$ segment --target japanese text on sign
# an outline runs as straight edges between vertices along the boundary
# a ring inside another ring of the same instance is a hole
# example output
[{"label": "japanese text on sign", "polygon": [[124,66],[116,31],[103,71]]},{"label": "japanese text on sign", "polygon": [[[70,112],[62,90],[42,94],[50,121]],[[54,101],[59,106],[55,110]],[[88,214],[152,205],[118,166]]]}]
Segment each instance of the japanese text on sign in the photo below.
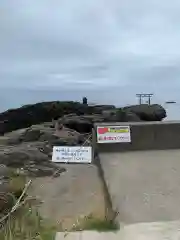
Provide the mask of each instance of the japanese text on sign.
[{"label": "japanese text on sign", "polygon": [[91,147],[80,147],[82,146],[77,147],[73,147],[55,146],[54,148],[53,146],[53,151],[52,160],[53,162],[72,163],[91,163],[92,157],[92,151]]},{"label": "japanese text on sign", "polygon": [[97,142],[100,143],[110,143],[127,142],[131,142],[130,126],[104,126],[102,127],[97,127]]}]

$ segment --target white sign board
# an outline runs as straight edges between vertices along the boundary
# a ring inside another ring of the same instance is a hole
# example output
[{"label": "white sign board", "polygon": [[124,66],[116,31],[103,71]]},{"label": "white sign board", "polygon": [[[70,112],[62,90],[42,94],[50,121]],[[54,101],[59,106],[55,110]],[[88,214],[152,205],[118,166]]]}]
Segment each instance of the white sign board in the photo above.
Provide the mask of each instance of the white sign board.
[{"label": "white sign board", "polygon": [[52,162],[63,163],[91,163],[92,161],[92,147],[88,146],[88,147],[75,146],[71,147],[65,146],[55,146],[53,147]]},{"label": "white sign board", "polygon": [[131,142],[131,138],[130,127],[128,126],[100,126],[102,127],[97,127],[97,142],[100,143],[118,143],[123,142],[123,143],[127,142]]}]

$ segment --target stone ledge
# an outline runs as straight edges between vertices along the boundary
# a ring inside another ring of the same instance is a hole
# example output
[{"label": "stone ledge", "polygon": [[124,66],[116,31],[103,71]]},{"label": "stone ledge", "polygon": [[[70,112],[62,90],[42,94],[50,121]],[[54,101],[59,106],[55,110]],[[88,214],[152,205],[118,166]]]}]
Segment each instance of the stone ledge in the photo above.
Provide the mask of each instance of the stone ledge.
[{"label": "stone ledge", "polygon": [[57,233],[55,240],[64,240],[62,239],[71,240],[162,240],[166,239],[171,240],[176,240],[180,239],[180,221],[170,221],[166,222],[159,222],[141,223],[123,226],[120,231],[113,233],[115,232],[102,232],[104,233],[93,231],[89,231],[75,232],[64,234],[66,233]]}]

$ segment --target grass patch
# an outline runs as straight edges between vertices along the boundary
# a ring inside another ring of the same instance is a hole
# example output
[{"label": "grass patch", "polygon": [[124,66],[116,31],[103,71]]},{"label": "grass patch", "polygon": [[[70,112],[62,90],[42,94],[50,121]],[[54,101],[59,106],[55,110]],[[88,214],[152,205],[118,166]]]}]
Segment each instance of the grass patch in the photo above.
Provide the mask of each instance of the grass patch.
[{"label": "grass patch", "polygon": [[[0,240],[55,240],[56,227],[52,226],[47,220],[42,219],[35,206],[34,201],[30,200],[26,200],[24,204],[8,217],[3,224],[0,229]],[[26,179],[25,177],[15,173],[12,171],[9,176],[10,179],[9,184],[9,193],[12,197],[12,206],[14,206],[17,200],[21,194],[24,188],[26,183]],[[22,199],[22,201],[26,199],[27,195]]]},{"label": "grass patch", "polygon": [[36,209],[33,207],[28,203],[27,203],[19,209],[13,214],[9,217],[7,221],[1,229],[0,232],[0,239],[3,240],[54,240],[56,231],[56,228],[52,226],[46,221],[42,219]]},{"label": "grass patch", "polygon": [[76,231],[91,230],[95,230],[99,232],[115,231],[119,230],[119,225],[114,221],[109,220],[105,219],[99,219],[95,217],[92,216],[94,215],[89,215],[78,221],[78,223],[73,227],[72,231]]},{"label": "grass patch", "polygon": [[[0,240],[55,240],[55,235],[57,231],[63,231],[63,227],[62,229],[61,226],[54,226],[48,221],[42,218],[38,212],[36,206],[35,202],[31,201],[27,201],[11,215],[0,229]],[[119,230],[119,225],[114,221],[109,220],[105,218],[98,218],[90,214],[91,215],[78,219],[77,224],[74,224],[71,230],[72,231],[94,230],[100,232],[115,231]],[[24,188],[26,181],[26,177],[20,175],[12,172],[11,173],[9,185],[10,193],[13,197],[13,206],[21,194]],[[26,195],[22,200],[26,199]]]}]

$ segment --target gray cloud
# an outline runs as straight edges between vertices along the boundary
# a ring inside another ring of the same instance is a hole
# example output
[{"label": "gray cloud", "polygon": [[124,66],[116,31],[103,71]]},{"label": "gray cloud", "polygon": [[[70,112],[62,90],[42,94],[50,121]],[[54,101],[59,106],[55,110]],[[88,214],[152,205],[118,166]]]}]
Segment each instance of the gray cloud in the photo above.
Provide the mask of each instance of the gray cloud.
[{"label": "gray cloud", "polygon": [[180,39],[180,18],[179,14],[180,8],[180,0],[169,1],[155,0],[128,0],[124,1],[114,0],[110,1],[106,0],[93,0],[89,1],[83,0],[50,0],[0,0],[0,7],[1,13],[0,18],[0,88],[10,88],[8,87],[27,89],[58,89],[90,89],[103,88],[105,92],[108,88],[115,93],[107,97],[115,101],[119,96],[118,89],[123,88],[123,93],[121,97],[125,99],[128,94],[135,94],[135,91],[154,91],[162,102],[168,93],[170,98],[174,96],[174,91],[180,90],[180,83],[179,79],[180,71],[180,49],[179,45]]}]

